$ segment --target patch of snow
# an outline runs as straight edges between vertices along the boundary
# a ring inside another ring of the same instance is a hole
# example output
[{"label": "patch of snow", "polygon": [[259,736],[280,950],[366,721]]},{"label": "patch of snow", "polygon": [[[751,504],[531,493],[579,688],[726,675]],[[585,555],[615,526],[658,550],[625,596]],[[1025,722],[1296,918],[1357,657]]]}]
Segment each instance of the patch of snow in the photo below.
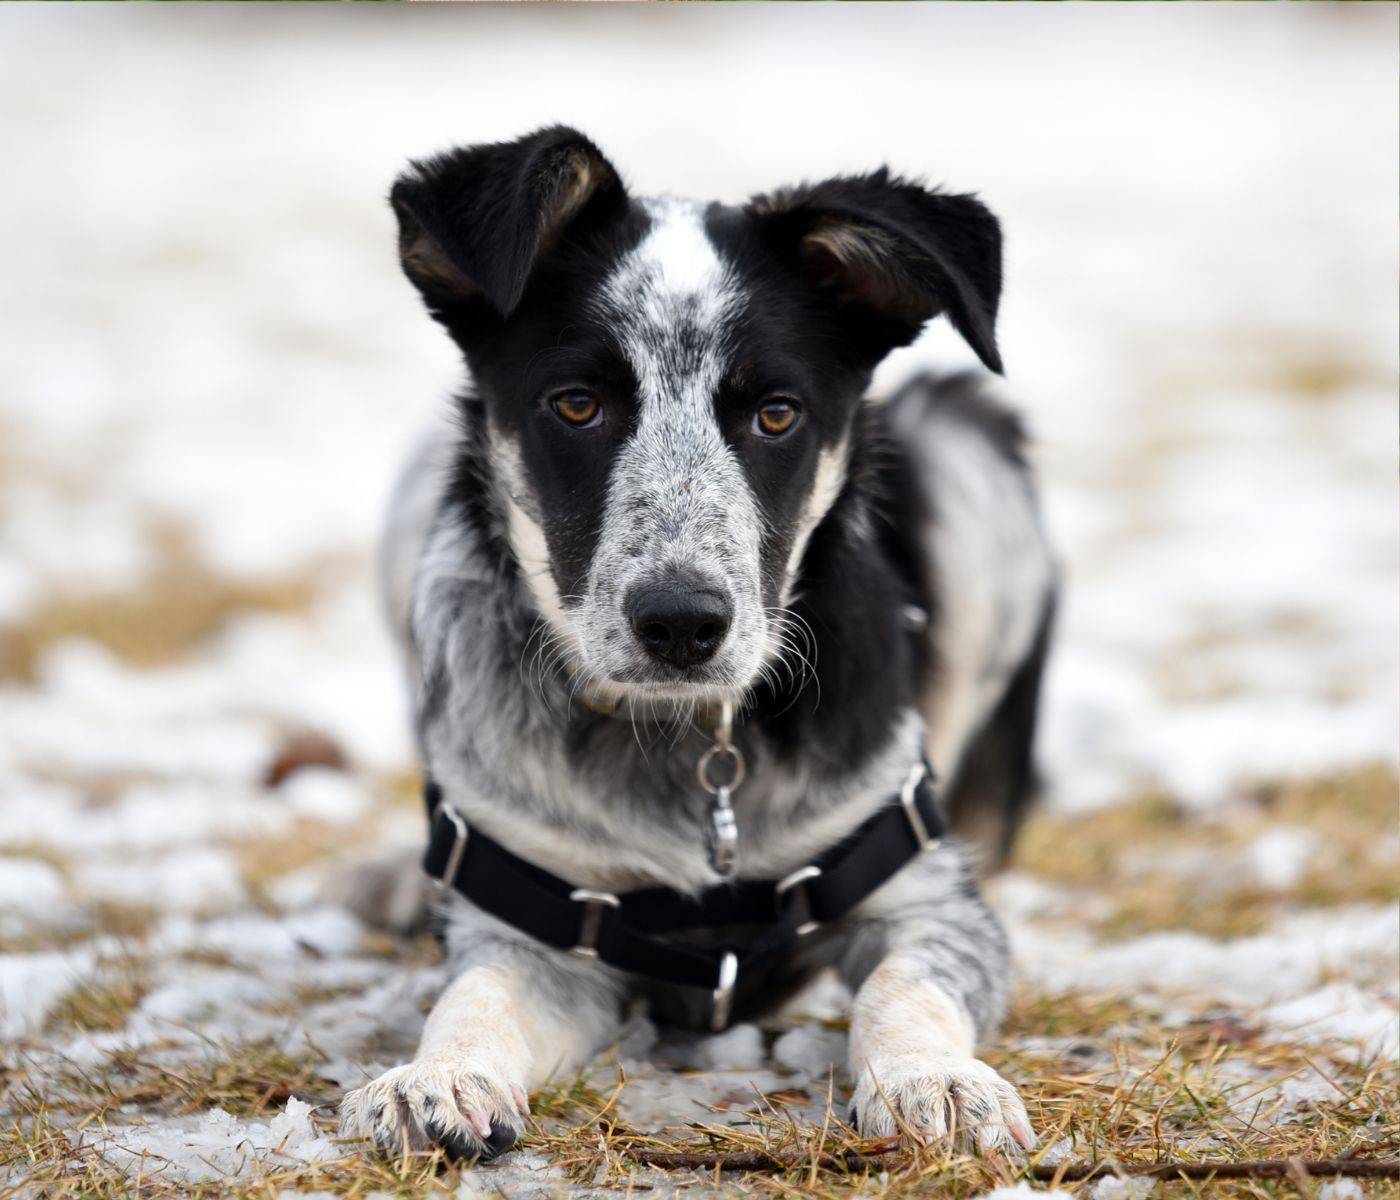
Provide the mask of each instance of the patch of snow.
[{"label": "patch of snow", "polygon": [[370,798],[363,786],[345,772],[322,767],[308,767],[297,771],[281,785],[280,791],[285,801],[299,815],[334,824],[348,824],[362,817],[368,807]]},{"label": "patch of snow", "polygon": [[985,893],[997,912],[1003,916],[1019,920],[1053,917],[1066,911],[1072,904],[1072,899],[1064,889],[1015,868],[998,873],[986,882]]},{"label": "patch of snow", "polygon": [[1051,991],[1125,992],[1153,996],[1208,996],[1230,1003],[1262,1005],[1292,997],[1318,985],[1326,975],[1341,974],[1372,988],[1391,985],[1400,948],[1400,916],[1393,908],[1357,908],[1303,913],[1285,919],[1265,934],[1221,942],[1189,932],[1167,932],[1101,945],[1082,932],[1028,928],[1009,921],[1019,973]]},{"label": "patch of snow", "polygon": [[113,902],[183,913],[210,913],[232,909],[247,898],[241,872],[230,853],[217,847],[194,847],[144,859],[100,860],[76,859],[72,868],[75,891],[88,902]]},{"label": "patch of snow", "polygon": [[774,1065],[781,1069],[804,1074],[817,1078],[824,1076],[834,1068],[839,1076],[845,1069],[847,1052],[847,1037],[844,1033],[828,1029],[817,1023],[806,1023],[794,1027],[781,1035],[774,1044],[772,1055]]},{"label": "patch of snow", "polygon": [[7,918],[23,918],[44,921],[54,912],[66,906],[63,878],[54,867],[39,860],[6,856],[0,858],[0,916]]},{"label": "patch of snow", "polygon": [[777,1014],[781,1020],[811,1021],[834,1020],[843,1018],[847,1015],[851,999],[851,992],[834,969],[825,969],[818,972],[814,978],[787,1001]]},{"label": "patch of snow", "polygon": [[1274,1035],[1315,1044],[1340,1045],[1340,1052],[1358,1061],[1380,1060],[1393,1065],[1400,1056],[1400,1019],[1393,1004],[1388,1004],[1350,984],[1336,983],[1269,1007],[1263,1013],[1266,1028]]},{"label": "patch of snow", "polygon": [[292,1096],[283,1111],[266,1122],[239,1118],[217,1107],[199,1117],[157,1120],[134,1126],[107,1125],[100,1137],[91,1131],[68,1131],[69,1140],[97,1143],[108,1159],[150,1178],[198,1183],[202,1180],[247,1180],[263,1172],[342,1157],[346,1151],[318,1130],[310,1119],[311,1105]]},{"label": "patch of snow", "polygon": [[76,987],[92,969],[93,956],[87,952],[68,953],[0,954],[0,1034],[7,1038],[21,1038],[38,1029],[61,998]]},{"label": "patch of snow", "polygon": [[42,588],[32,568],[20,562],[17,553],[0,554],[0,624],[17,623],[23,620],[38,603]]},{"label": "patch of snow", "polygon": [[1048,1166],[1056,1166],[1063,1162],[1071,1160],[1075,1157],[1074,1148],[1074,1139],[1069,1136],[1064,1136],[1037,1153],[1037,1160],[1041,1163]]},{"label": "patch of snow", "polygon": [[756,1025],[740,1023],[719,1034],[701,1039],[694,1045],[692,1063],[698,1069],[730,1069],[764,1065],[767,1060],[761,1031]]},{"label": "patch of snow", "polygon": [[186,1023],[206,1022],[215,1017],[226,1018],[229,1013],[243,1010],[266,1001],[275,992],[267,983],[244,971],[191,964],[180,970],[178,981],[168,983],[148,994],[140,1004],[139,1015],[153,1022]]},{"label": "patch of snow", "polygon": [[1278,891],[1286,891],[1294,887],[1302,877],[1317,847],[1318,839],[1312,831],[1302,827],[1291,826],[1273,828],[1257,836],[1242,852],[1245,863],[1261,886]]},{"label": "patch of snow", "polygon": [[1039,1189],[1024,1180],[1011,1185],[1000,1186],[982,1194],[976,1200],[1073,1200],[1072,1194],[1061,1189]]},{"label": "patch of snow", "polygon": [[[759,1093],[768,1094],[793,1085],[766,1069],[719,1070],[678,1072],[647,1066],[629,1077],[628,1085],[619,1098],[618,1108],[623,1118],[636,1127],[653,1129],[699,1121],[729,1120],[738,1121],[746,1120],[743,1113],[759,1104]],[[725,1115],[717,1118],[712,1110],[721,1104]],[[605,1076],[594,1082],[603,1084]]]},{"label": "patch of snow", "polygon": [[1153,1191],[1157,1182],[1151,1178],[1139,1177],[1106,1175],[1092,1182],[1087,1192],[1091,1200],[1145,1200]]},{"label": "patch of snow", "polygon": [[160,922],[149,938],[150,949],[164,954],[222,953],[251,966],[355,953],[362,949],[363,926],[343,909],[324,907],[306,910],[278,918],[249,914],[233,915],[202,923],[184,915],[173,915]]}]

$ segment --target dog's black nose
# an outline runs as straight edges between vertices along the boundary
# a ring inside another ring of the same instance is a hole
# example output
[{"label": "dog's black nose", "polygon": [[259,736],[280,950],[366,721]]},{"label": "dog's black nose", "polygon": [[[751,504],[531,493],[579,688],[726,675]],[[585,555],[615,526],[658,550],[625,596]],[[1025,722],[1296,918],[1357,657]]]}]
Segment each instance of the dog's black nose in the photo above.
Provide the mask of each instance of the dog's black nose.
[{"label": "dog's black nose", "polygon": [[700,664],[712,657],[724,640],[732,620],[732,608],[726,596],[714,590],[676,587],[655,587],[632,594],[629,606],[632,627],[639,641],[653,656],[675,667],[688,667]]}]

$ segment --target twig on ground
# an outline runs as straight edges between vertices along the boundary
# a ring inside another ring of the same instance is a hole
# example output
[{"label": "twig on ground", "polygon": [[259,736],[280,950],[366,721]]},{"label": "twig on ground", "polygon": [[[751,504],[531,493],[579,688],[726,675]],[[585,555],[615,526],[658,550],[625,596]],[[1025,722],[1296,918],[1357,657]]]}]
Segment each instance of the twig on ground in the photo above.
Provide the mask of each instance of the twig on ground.
[{"label": "twig on ground", "polygon": [[819,1170],[852,1171],[867,1169],[883,1169],[891,1165],[899,1155],[893,1151],[876,1154],[864,1154],[855,1150],[796,1156],[781,1155],[761,1150],[724,1153],[718,1152],[657,1150],[649,1147],[627,1147],[624,1152],[636,1161],[648,1165],[668,1169],[699,1169],[729,1171],[779,1171],[811,1167],[814,1163]]},{"label": "twig on ground", "polygon": [[[1400,1178],[1400,1160],[1349,1157],[1313,1160],[1283,1159],[1125,1164],[1112,1161],[1064,1166],[1036,1165],[1026,1172],[1031,1179],[1061,1182],[1080,1182],[1111,1175],[1198,1180],[1235,1178],[1286,1179],[1300,1172],[1310,1176],[1345,1176],[1369,1178]],[[784,1156],[760,1150],[733,1153],[659,1150],[648,1147],[626,1147],[625,1154],[642,1164],[668,1169],[698,1169],[728,1171],[780,1171],[811,1167],[813,1157]],[[853,1171],[866,1169],[879,1170],[889,1168],[900,1154],[895,1150],[869,1154],[852,1150],[817,1155],[815,1161],[819,1169]]]},{"label": "twig on ground", "polygon": [[1028,1174],[1034,1179],[1079,1182],[1110,1175],[1201,1180],[1235,1178],[1269,1179],[1294,1177],[1299,1171],[1308,1176],[1349,1176],[1371,1178],[1400,1178],[1400,1161],[1348,1157],[1316,1160],[1292,1159],[1274,1159],[1235,1161],[1213,1161],[1142,1164],[1120,1164],[1112,1161],[1057,1168],[1042,1164],[1031,1169]]}]

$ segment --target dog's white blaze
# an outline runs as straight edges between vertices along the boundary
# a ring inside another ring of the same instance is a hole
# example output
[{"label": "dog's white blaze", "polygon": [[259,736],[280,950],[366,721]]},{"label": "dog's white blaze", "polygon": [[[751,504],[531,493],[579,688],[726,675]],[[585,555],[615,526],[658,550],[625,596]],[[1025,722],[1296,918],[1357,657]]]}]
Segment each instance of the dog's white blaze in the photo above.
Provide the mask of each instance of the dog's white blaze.
[{"label": "dog's white blaze", "polygon": [[[646,202],[653,224],[646,237],[629,260],[633,269],[660,279],[664,285],[657,295],[694,295],[720,307],[728,300],[732,289],[727,281],[725,268],[704,230],[701,206],[692,201],[666,195]],[[626,275],[614,282],[626,286]]]},{"label": "dog's white blaze", "polygon": [[[719,438],[711,404],[724,367],[725,325],[741,301],[737,284],[704,229],[702,205],[670,196],[643,202],[653,223],[643,240],[626,256],[603,289],[611,318],[623,317],[622,325],[614,325],[625,351],[642,384],[643,418],[654,404],[684,399],[688,415],[702,415]],[[697,352],[690,360],[685,378],[678,377],[673,370],[681,336],[693,338]],[[681,383],[685,396],[673,395]]]},{"label": "dog's white blaze", "polygon": [[730,633],[712,665],[718,689],[735,694],[747,685],[761,661],[765,632],[758,567],[762,520],[743,470],[719,428],[713,404],[729,354],[729,328],[742,300],[737,283],[705,232],[702,205],[666,197],[645,203],[653,225],[604,285],[598,304],[639,380],[636,431],[618,453],[610,477],[601,533],[590,573],[589,597],[575,616],[587,666],[621,675],[641,664],[640,651],[631,647],[620,608],[629,588],[671,569],[680,569],[725,587],[735,607]]},{"label": "dog's white blaze", "polygon": [[792,603],[796,576],[812,534],[830,512],[846,483],[849,466],[849,438],[844,436],[836,446],[824,449],[820,452],[812,489],[799,516],[797,532],[786,564],[781,604],[786,606]]}]

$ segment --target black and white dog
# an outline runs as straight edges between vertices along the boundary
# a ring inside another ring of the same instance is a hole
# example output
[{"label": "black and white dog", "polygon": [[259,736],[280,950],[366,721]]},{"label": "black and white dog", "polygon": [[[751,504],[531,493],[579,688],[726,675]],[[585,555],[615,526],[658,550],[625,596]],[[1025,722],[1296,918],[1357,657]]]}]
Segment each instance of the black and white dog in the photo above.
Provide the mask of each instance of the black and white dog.
[{"label": "black and white dog", "polygon": [[[1032,787],[1031,744],[1056,587],[1015,417],[986,395],[989,377],[918,378],[883,405],[865,399],[874,366],[942,313],[992,371],[1001,370],[993,330],[1001,283],[999,224],[981,203],[878,172],[779,190],[740,206],[633,197],[587,137],[560,126],[511,142],[460,149],[414,165],[393,187],[403,269],[464,354],[471,373],[457,430],[436,440],[414,461],[397,496],[385,561],[409,646],[438,853],[431,872],[447,879],[440,910],[452,979],[428,1019],[416,1057],[344,1098],[343,1130],[390,1152],[439,1146],[460,1157],[497,1155],[516,1142],[530,1090],[612,1044],[637,1001],[665,1019],[714,1022],[769,1007],[820,968],[833,965],[849,985],[852,1118],[867,1135],[955,1136],[986,1149],[1034,1142],[1018,1093],[973,1053],[1002,1013],[1009,973],[1005,936],[980,897],[969,841],[987,864],[1003,857]],[[927,761],[956,837],[936,838],[934,809],[914,797]],[[809,909],[789,919],[789,900],[810,885]],[[685,964],[720,964],[699,988]],[[714,920],[670,920],[690,902]]]}]

